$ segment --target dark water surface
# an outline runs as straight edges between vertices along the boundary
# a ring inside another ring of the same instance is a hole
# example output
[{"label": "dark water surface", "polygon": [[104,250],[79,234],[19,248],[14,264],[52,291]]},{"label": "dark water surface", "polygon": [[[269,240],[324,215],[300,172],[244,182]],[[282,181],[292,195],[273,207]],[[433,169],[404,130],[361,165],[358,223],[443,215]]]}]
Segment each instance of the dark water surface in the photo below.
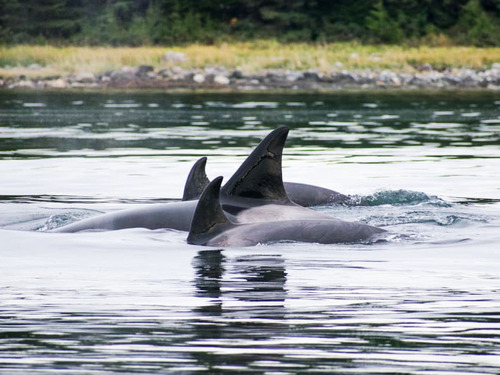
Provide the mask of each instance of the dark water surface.
[{"label": "dark water surface", "polygon": [[[500,374],[500,96],[498,92],[379,92],[319,94],[204,94],[45,92],[34,93],[2,91],[0,101],[0,374],[105,374],[118,373],[215,374],[388,373],[407,374]],[[43,232],[47,229],[102,212],[179,199],[191,164],[201,156],[208,156],[208,175],[229,177],[263,136],[281,124],[291,127],[283,160],[285,180],[321,185],[352,196],[353,206],[327,206],[314,208],[332,216],[381,226],[391,232],[387,241],[373,244],[328,245],[285,243],[244,248],[217,249],[186,245],[186,232],[134,229],[111,232],[65,234]]]}]

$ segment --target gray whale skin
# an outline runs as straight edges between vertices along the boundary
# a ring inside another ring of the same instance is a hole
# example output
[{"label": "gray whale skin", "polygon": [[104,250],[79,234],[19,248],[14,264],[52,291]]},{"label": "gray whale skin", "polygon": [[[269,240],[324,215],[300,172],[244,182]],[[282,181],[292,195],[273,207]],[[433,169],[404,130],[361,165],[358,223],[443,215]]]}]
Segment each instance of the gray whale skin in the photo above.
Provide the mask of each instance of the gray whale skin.
[{"label": "gray whale skin", "polygon": [[[378,229],[360,224],[345,222],[298,205],[289,199],[285,186],[296,192],[295,198],[302,194],[310,201],[321,199],[331,199],[332,192],[338,195],[340,201],[347,197],[333,191],[310,185],[289,183],[285,185],[282,180],[282,153],[289,129],[283,126],[274,130],[262,140],[223,187],[217,189],[218,195],[217,206],[220,206],[226,220],[236,223],[246,223],[253,226],[252,233],[263,233],[259,241],[265,238],[267,242],[284,240],[328,243],[337,242],[347,242],[365,238],[370,231],[383,231]],[[198,200],[189,200],[199,195],[199,191],[210,184],[205,172],[206,158],[201,158],[193,167],[188,177],[182,202],[157,204],[99,215],[51,230],[53,232],[69,232],[115,230],[140,227],[150,229],[172,229],[189,231],[193,223],[196,209],[200,206]],[[271,225],[272,233],[257,223],[266,222],[266,226],[271,221],[286,221],[286,224]],[[235,227],[231,232],[231,243],[236,243],[235,233],[240,233],[251,228]],[[332,224],[334,223],[337,234],[333,237]],[[230,232],[221,235],[217,241],[223,242],[222,238]],[[329,234],[323,233],[328,228]]]},{"label": "gray whale skin", "polygon": [[[286,206],[296,206],[287,198],[282,181],[281,162],[284,145],[289,131],[287,127],[282,126],[274,130],[264,138],[246,159],[221,190],[221,201],[227,213],[233,220],[238,221],[237,214],[249,208],[275,204]],[[51,232],[69,232],[115,230],[140,227],[150,229],[173,229],[185,231],[189,230],[196,206],[197,201],[185,201],[173,203],[154,204],[143,207],[122,210],[95,216],[51,230]],[[246,217],[253,221],[247,213]],[[255,213],[261,218],[261,213]]]},{"label": "gray whale skin", "polygon": [[222,247],[240,247],[277,242],[289,241],[319,243],[324,244],[357,242],[370,240],[385,232],[383,229],[359,223],[349,222],[331,218],[319,218],[273,221],[247,224],[234,224],[228,220],[219,202],[219,192],[223,177],[217,177],[205,189],[198,202],[187,240],[189,244]]}]

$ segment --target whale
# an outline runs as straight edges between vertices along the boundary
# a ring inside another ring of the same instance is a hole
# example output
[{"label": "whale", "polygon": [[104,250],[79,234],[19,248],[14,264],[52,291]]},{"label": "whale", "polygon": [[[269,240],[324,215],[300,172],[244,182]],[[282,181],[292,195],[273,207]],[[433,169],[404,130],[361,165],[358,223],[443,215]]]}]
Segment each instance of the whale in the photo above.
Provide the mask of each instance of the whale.
[{"label": "whale", "polygon": [[222,177],[217,177],[206,187],[198,201],[188,235],[187,240],[188,244],[218,247],[243,247],[288,241],[326,244],[343,243],[351,243],[365,241],[373,241],[386,232],[384,229],[360,223],[352,222],[331,218],[306,218],[287,220],[274,220],[263,222],[240,224],[232,222],[227,216],[222,207],[220,200]]},{"label": "whale", "polygon": [[[326,205],[349,205],[351,201],[350,197],[336,191],[315,185],[285,181],[283,183],[286,194],[290,201],[304,207],[308,207]],[[182,201],[197,200],[210,181],[206,172],[207,157],[202,157],[195,162],[188,175],[185,185]]]},{"label": "whale", "polygon": [[350,205],[351,199],[349,196],[330,189],[314,185],[294,182],[284,182],[286,192],[291,201],[301,206],[306,207],[329,205]]},{"label": "whale", "polygon": [[118,230],[130,228],[163,229],[171,229],[183,231],[188,231],[190,227],[197,201],[188,201],[184,202],[161,203],[106,213],[94,216],[56,228],[49,230],[50,232],[71,233],[85,231],[103,231]]},{"label": "whale", "polygon": [[[284,188],[281,168],[283,148],[289,131],[288,127],[282,126],[269,133],[250,154],[226,183],[220,190],[220,202],[227,215],[235,222],[254,222],[266,220],[266,215],[270,213],[272,207],[278,207],[274,210],[273,217],[301,217],[306,216],[327,217],[327,215],[301,207],[290,201]],[[117,230],[131,228],[164,229],[173,229],[183,231],[189,231],[198,200],[186,200],[179,202],[155,204],[97,215],[89,218],[50,230],[52,232],[69,232]],[[197,168],[204,167],[205,159],[198,164]],[[185,189],[184,196],[190,196],[189,189]],[[200,182],[206,186],[206,181]]]}]

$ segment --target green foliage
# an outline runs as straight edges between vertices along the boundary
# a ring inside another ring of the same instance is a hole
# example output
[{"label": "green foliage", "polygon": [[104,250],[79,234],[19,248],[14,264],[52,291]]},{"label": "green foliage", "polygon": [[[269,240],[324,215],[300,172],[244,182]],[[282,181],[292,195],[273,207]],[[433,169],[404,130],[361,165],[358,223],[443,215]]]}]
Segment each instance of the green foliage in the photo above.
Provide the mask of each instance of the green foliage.
[{"label": "green foliage", "polygon": [[389,43],[393,44],[398,43],[403,39],[403,33],[397,21],[391,17],[385,8],[382,0],[379,0],[371,12],[366,21],[368,29],[371,33],[371,36],[376,42]]},{"label": "green foliage", "polygon": [[416,44],[430,40],[434,43],[451,42],[481,46],[500,45],[499,30],[500,4],[497,0],[270,0],[0,0],[0,42],[11,44],[25,43],[52,44],[76,43],[82,45],[157,45],[194,43],[212,44],[227,40],[276,39],[282,42],[326,42],[347,41]]},{"label": "green foliage", "polygon": [[464,44],[470,44],[478,46],[493,46],[499,43],[500,27],[498,21],[496,22],[488,15],[482,7],[479,0],[470,0],[462,7],[462,12],[457,24],[456,30],[458,33],[457,39]]},{"label": "green foliage", "polygon": [[11,39],[14,43],[27,42],[43,42],[47,40],[58,41],[64,40],[68,38],[72,35],[80,31],[81,13],[77,2],[64,0],[3,0],[0,6],[3,11],[0,15],[0,28],[2,28],[4,37]]}]

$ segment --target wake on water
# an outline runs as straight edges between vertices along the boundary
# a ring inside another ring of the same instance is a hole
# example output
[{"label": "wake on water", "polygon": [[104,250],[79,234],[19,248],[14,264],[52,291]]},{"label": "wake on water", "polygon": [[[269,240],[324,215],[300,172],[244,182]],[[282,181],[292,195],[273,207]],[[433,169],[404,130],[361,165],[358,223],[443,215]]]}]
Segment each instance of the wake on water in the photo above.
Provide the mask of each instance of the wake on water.
[{"label": "wake on water", "polygon": [[442,207],[448,207],[449,203],[442,199],[436,196],[430,196],[422,192],[406,190],[400,189],[402,190],[381,190],[369,195],[353,195],[349,197],[350,199],[346,205],[353,206],[374,206],[391,205],[395,206],[404,205],[413,205],[425,203]]},{"label": "wake on water", "polygon": [[[351,196],[348,204],[338,205],[332,204],[312,208],[333,217],[345,220],[362,222],[369,225],[382,227],[389,231],[389,235],[384,239],[389,242],[402,242],[431,241],[436,240],[444,234],[449,240],[453,237],[464,240],[456,230],[473,225],[486,225],[493,219],[485,215],[477,215],[471,205],[481,203],[485,204],[498,202],[480,202],[476,199],[458,198],[443,199],[439,197],[422,192],[406,190],[381,190],[372,194]],[[119,209],[129,208],[136,205],[155,204],[158,200],[149,201],[142,199],[128,199],[110,198],[108,202],[104,202],[101,198],[97,199],[65,196],[59,200],[57,196],[50,197],[50,205],[54,204],[66,206],[62,208],[56,208],[45,205],[46,200],[40,200],[39,196],[25,196],[12,199],[18,204],[0,220],[0,228],[14,230],[39,231],[44,232],[96,215],[111,211],[102,204],[113,202],[121,202]],[[67,207],[69,201],[71,206],[76,206],[83,201],[88,208]],[[3,197],[3,203],[9,203],[8,197]],[[19,209],[21,201],[23,208]],[[94,210],[93,205],[97,206]]]}]

